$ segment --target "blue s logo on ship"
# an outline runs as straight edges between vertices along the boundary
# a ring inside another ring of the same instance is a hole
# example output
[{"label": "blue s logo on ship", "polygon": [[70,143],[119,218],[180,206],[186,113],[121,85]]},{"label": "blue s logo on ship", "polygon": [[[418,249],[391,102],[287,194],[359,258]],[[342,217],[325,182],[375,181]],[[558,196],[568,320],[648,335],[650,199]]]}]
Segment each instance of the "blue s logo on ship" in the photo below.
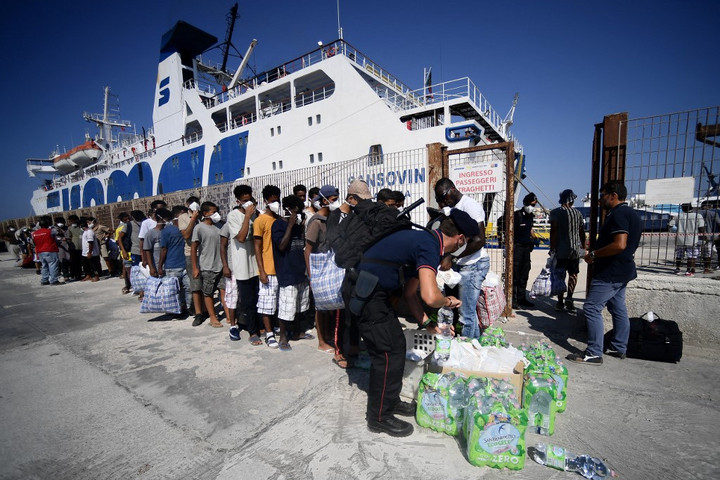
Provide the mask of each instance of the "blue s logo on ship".
[{"label": "blue s logo on ship", "polygon": [[158,102],[158,106],[162,106],[169,102],[170,96],[170,90],[168,86],[170,81],[169,76],[160,81],[159,88],[160,88],[159,93],[160,97]]}]

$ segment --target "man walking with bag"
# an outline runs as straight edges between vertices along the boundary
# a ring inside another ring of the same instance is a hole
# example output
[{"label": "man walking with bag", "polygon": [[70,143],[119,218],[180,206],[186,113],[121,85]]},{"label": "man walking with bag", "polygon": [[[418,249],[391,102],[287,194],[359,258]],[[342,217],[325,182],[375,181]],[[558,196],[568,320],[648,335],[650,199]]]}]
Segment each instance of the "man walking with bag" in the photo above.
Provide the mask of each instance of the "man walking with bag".
[{"label": "man walking with bag", "polygon": [[573,302],[573,295],[577,282],[580,260],[584,255],[585,235],[583,218],[581,213],[573,207],[574,202],[577,197],[572,190],[567,189],[560,193],[559,203],[562,205],[550,212],[550,222],[551,226],[550,239],[550,254],[556,254],[556,268],[561,272],[564,281],[564,270],[568,273],[567,290],[567,297],[563,303],[564,292],[559,293],[555,311],[561,311],[565,310],[573,315],[576,311]]},{"label": "man walking with bag", "polygon": [[610,345],[605,345],[605,353],[621,359],[625,358],[630,329],[625,297],[627,283],[637,277],[634,254],[639,244],[641,234],[640,217],[625,201],[627,194],[626,186],[617,181],[611,181],[601,187],[599,204],[607,213],[599,232],[596,248],[585,256],[585,261],[593,266],[592,281],[583,309],[586,317],[588,332],[587,348],[585,352],[569,354],[566,359],[590,365],[602,365],[604,326],[602,311],[606,305],[611,314],[615,333]]}]

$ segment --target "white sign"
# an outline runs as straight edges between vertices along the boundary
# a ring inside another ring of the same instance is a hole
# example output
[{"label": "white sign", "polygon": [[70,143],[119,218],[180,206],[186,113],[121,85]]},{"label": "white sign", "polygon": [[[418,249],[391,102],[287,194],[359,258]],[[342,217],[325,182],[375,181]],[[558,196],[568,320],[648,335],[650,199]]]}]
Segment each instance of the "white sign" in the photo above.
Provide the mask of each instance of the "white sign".
[{"label": "white sign", "polygon": [[457,190],[464,194],[487,193],[502,191],[504,189],[503,178],[503,164],[499,161],[487,162],[453,166],[450,172],[450,178],[456,186]]},{"label": "white sign", "polygon": [[678,177],[674,178],[647,180],[646,184],[645,205],[664,205],[673,204],[692,203],[694,197],[693,195],[695,182],[694,177]]}]

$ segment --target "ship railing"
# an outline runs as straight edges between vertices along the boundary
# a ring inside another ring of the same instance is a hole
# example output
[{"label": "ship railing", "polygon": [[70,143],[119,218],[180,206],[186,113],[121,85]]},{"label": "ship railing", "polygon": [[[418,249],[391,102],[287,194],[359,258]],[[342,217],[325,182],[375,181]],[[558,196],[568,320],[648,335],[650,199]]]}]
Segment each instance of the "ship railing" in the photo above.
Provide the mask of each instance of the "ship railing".
[{"label": "ship railing", "polygon": [[311,104],[318,101],[326,99],[334,93],[335,88],[335,84],[330,84],[315,89],[311,91],[303,92],[296,94],[295,99],[295,103],[296,107],[300,107]]},{"label": "ship railing", "polygon": [[291,108],[291,102],[289,97],[275,102],[264,102],[262,103],[259,111],[261,120],[263,118],[267,118],[289,111]]},{"label": "ship railing", "polygon": [[249,124],[253,123],[257,121],[257,115],[253,112],[246,113],[237,115],[231,119],[231,128],[233,129],[240,128]]},{"label": "ship railing", "polygon": [[196,89],[213,97],[204,98],[204,102],[207,108],[211,108],[243,94],[248,91],[283,78],[288,75],[299,71],[338,55],[343,55],[352,61],[361,69],[373,76],[396,92],[405,96],[405,101],[419,106],[422,98],[416,98],[413,91],[396,77],[378,65],[361,52],[343,40],[336,40],[295,59],[266,71],[228,90],[217,93],[210,87],[199,87],[194,80],[188,80],[185,84],[185,88]]},{"label": "ship railing", "polygon": [[[427,106],[444,103],[466,98],[471,104],[480,114],[487,123],[499,134],[503,135],[502,127],[503,119],[492,106],[487,99],[480,91],[471,79],[467,77],[457,79],[416,90],[413,93],[415,98],[422,99],[422,105]],[[512,141],[516,142],[516,150],[518,150],[519,145],[511,132],[504,133],[506,141]],[[410,110],[418,106],[410,103],[409,103],[404,106],[403,110]]]},{"label": "ship railing", "polygon": [[[201,96],[205,97],[209,100],[211,100],[216,96],[217,92],[215,86],[208,82],[202,81],[195,79],[190,79],[185,81],[183,85],[185,89],[192,90],[196,90]],[[207,105],[210,106],[215,106],[213,105]]]}]

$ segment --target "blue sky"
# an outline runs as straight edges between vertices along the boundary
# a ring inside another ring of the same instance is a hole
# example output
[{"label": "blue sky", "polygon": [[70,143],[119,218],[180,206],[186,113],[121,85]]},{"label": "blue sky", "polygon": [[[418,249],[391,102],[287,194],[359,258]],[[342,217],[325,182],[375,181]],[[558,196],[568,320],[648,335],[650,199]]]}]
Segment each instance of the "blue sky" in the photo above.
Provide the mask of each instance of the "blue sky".
[{"label": "blue sky", "polygon": [[[434,83],[469,76],[502,116],[509,110],[515,91],[520,95],[512,130],[525,148],[531,185],[545,205],[556,206],[558,192],[569,187],[581,196],[588,190],[593,129],[607,114],[625,111],[633,118],[720,105],[720,63],[715,52],[720,41],[720,2],[708,0],[543,1],[418,1],[341,0],[341,18],[345,39],[412,88],[421,88],[423,67],[432,67]],[[133,121],[137,127],[150,126],[160,38],[179,18],[224,39],[225,19],[233,0],[179,1],[128,0],[117,2],[11,0],[4,2],[0,26],[3,104],[0,133],[4,152],[0,159],[4,173],[0,178],[0,220],[30,215],[30,198],[39,181],[26,175],[25,158],[46,158],[56,146],[68,149],[83,141],[85,131],[95,134],[95,128],[82,120],[83,111],[102,112],[102,86],[109,85],[120,100],[122,118]],[[278,1],[273,2],[239,1],[240,16],[232,39],[242,53],[252,38],[260,40],[250,64],[262,71],[314,49],[319,41],[329,42],[337,38],[336,0]]]}]

